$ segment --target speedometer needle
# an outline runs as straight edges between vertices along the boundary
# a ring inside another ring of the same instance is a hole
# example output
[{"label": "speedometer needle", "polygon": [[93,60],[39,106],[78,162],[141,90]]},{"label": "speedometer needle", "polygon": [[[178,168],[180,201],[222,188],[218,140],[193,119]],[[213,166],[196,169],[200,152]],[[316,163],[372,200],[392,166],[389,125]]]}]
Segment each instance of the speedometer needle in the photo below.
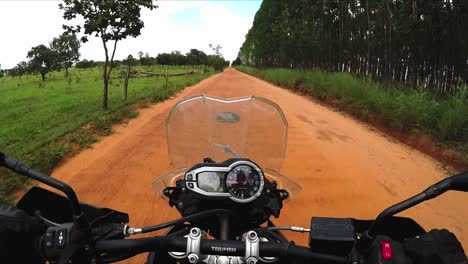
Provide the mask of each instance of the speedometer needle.
[{"label": "speedometer needle", "polygon": [[240,184],[244,185],[247,181],[232,181],[229,183],[234,184]]}]

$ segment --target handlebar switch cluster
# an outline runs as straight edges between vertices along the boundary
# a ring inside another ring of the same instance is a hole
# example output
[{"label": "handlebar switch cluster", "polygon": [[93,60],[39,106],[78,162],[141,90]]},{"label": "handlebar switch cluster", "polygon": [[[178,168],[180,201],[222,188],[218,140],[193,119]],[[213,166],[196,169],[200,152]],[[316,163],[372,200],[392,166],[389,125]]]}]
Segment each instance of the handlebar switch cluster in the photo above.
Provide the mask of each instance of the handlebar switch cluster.
[{"label": "handlebar switch cluster", "polygon": [[44,243],[47,249],[48,248],[53,248],[54,246],[55,230],[49,228],[46,232],[46,233],[44,237]]},{"label": "handlebar switch cluster", "polygon": [[385,260],[391,260],[392,258],[393,253],[392,252],[392,243],[388,241],[381,241],[381,251],[382,259]]},{"label": "handlebar switch cluster", "polygon": [[62,248],[66,247],[65,246],[67,234],[67,230],[65,229],[59,229],[57,235],[56,234],[57,247]]},{"label": "handlebar switch cluster", "polygon": [[384,264],[410,264],[411,262],[405,254],[403,246],[398,242],[391,239],[390,237],[382,235],[378,235],[374,240],[371,248],[370,253],[367,259],[367,263]]},{"label": "handlebar switch cluster", "polygon": [[64,225],[49,227],[46,232],[43,236],[42,242],[45,254],[47,258],[55,258],[61,255],[66,247],[68,243],[68,237],[70,232],[71,224],[62,224]]}]

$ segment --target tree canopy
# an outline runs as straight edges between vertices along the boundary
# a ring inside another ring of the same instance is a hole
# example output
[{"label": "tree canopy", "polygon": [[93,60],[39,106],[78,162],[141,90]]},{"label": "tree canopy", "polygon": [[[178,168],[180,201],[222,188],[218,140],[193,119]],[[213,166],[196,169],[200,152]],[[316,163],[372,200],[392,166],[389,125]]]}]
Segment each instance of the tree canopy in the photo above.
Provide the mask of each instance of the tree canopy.
[{"label": "tree canopy", "polygon": [[[190,51],[184,55],[179,51],[173,51],[170,53],[160,53],[156,58],[157,64],[166,65],[204,65],[213,67],[217,70],[221,70],[225,67],[229,65],[229,62],[224,59],[220,51],[221,47],[218,45],[214,51],[215,54],[211,55],[208,55],[204,52],[197,49],[190,49]],[[142,57],[139,61],[141,62]]]},{"label": "tree canopy", "polygon": [[59,68],[58,64],[59,58],[58,54],[49,48],[44,45],[39,45],[34,47],[28,52],[27,56],[30,60],[29,65],[28,63],[27,69],[32,73],[37,73],[41,74],[42,80],[44,82],[46,78],[46,74]]},{"label": "tree canopy", "polygon": [[28,67],[29,67],[28,63],[24,61],[22,61],[19,63],[14,67],[8,71],[9,75],[13,77],[17,77],[22,78],[20,77],[28,73],[29,69]]},{"label": "tree canopy", "polygon": [[147,52],[145,55],[145,56],[139,54],[139,61],[141,65],[146,66],[156,65],[157,63],[157,62],[156,58],[151,57]]},{"label": "tree canopy", "polygon": [[84,59],[84,60],[77,62],[75,66],[77,68],[82,68],[80,69],[88,68],[92,68],[97,66],[97,63],[93,60],[88,60]]},{"label": "tree canopy", "polygon": [[66,76],[68,76],[68,70],[73,64],[75,62],[79,60],[80,53],[79,52],[80,46],[80,42],[77,37],[73,34],[63,33],[58,37],[53,39],[53,40],[50,44],[50,48],[58,54],[58,63],[64,68],[66,72]]}]

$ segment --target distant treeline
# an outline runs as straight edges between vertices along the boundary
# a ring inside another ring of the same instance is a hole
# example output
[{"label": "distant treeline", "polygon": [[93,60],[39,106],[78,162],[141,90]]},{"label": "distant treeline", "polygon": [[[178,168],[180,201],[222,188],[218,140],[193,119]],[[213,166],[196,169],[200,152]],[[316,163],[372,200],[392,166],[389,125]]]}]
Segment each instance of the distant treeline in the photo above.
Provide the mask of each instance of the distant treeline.
[{"label": "distant treeline", "polygon": [[407,85],[430,88],[436,94],[450,94],[455,86],[468,82],[468,1],[464,0],[306,0],[285,1],[264,0],[256,16],[253,24],[240,51],[238,59],[233,63],[262,67],[319,68],[330,71],[348,72],[382,81],[394,81]]},{"label": "distant treeline", "polygon": [[[160,65],[203,65],[212,67],[216,70],[221,70],[229,65],[231,63],[225,60],[221,54],[208,55],[202,51],[196,49],[192,49],[187,53],[185,55],[178,51],[174,51],[170,53],[162,53],[152,58],[147,52],[145,55],[141,52],[138,53],[139,58],[133,58],[131,59],[133,65],[138,64],[143,66]],[[6,73],[13,77],[20,77],[24,75],[32,74],[35,72],[31,70],[30,62],[21,62],[16,66],[9,70],[0,70],[0,79]],[[75,63],[75,67],[83,69],[86,68],[91,68],[104,65],[104,62],[84,59]],[[113,66],[115,67],[127,64],[131,60],[127,59],[125,60],[113,60]],[[56,71],[61,67],[55,67]]]},{"label": "distant treeline", "polygon": [[[139,59],[137,59],[138,64],[143,66],[162,65],[204,65],[213,67],[217,70],[221,70],[230,64],[230,62],[225,60],[222,56],[218,55],[208,55],[201,51],[196,49],[192,49],[187,53],[185,55],[178,51],[174,51],[170,53],[163,53],[159,54],[155,57],[151,57],[147,52],[144,56],[142,52],[139,52]],[[78,68],[87,68],[96,67],[103,62],[96,62],[92,60],[84,60],[77,62],[75,66]],[[125,60],[123,61],[118,60],[114,60],[113,65],[118,66],[125,64]]]}]

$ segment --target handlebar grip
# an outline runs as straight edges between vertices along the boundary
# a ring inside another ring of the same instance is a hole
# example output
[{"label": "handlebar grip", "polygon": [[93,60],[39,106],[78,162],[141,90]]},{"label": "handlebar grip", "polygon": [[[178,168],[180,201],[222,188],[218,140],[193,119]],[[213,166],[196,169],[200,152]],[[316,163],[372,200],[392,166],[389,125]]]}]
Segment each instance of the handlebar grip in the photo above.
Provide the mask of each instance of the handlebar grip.
[{"label": "handlebar grip", "polygon": [[452,177],[452,182],[451,186],[453,190],[461,191],[465,191],[464,192],[468,191],[468,171],[461,173]]},{"label": "handlebar grip", "polygon": [[0,166],[2,166],[14,171],[18,170],[21,165],[24,165],[18,160],[14,159],[14,158],[7,155],[2,152],[0,152]]},{"label": "handlebar grip", "polygon": [[267,242],[260,242],[260,254],[265,256],[278,257],[297,257],[303,259],[313,259],[320,260],[328,262],[337,263],[346,263],[346,258],[344,257],[318,253],[311,251],[311,249],[307,247],[297,246],[291,243],[286,245],[282,244]]},{"label": "handlebar grip", "polygon": [[186,238],[180,238],[174,237],[170,238],[162,237],[155,237],[151,238],[132,239],[118,240],[104,240],[96,241],[96,251],[100,253],[105,253],[118,252],[124,250],[130,250],[136,254],[145,252],[149,252],[158,250],[177,251],[185,251],[186,249],[187,242]]}]

